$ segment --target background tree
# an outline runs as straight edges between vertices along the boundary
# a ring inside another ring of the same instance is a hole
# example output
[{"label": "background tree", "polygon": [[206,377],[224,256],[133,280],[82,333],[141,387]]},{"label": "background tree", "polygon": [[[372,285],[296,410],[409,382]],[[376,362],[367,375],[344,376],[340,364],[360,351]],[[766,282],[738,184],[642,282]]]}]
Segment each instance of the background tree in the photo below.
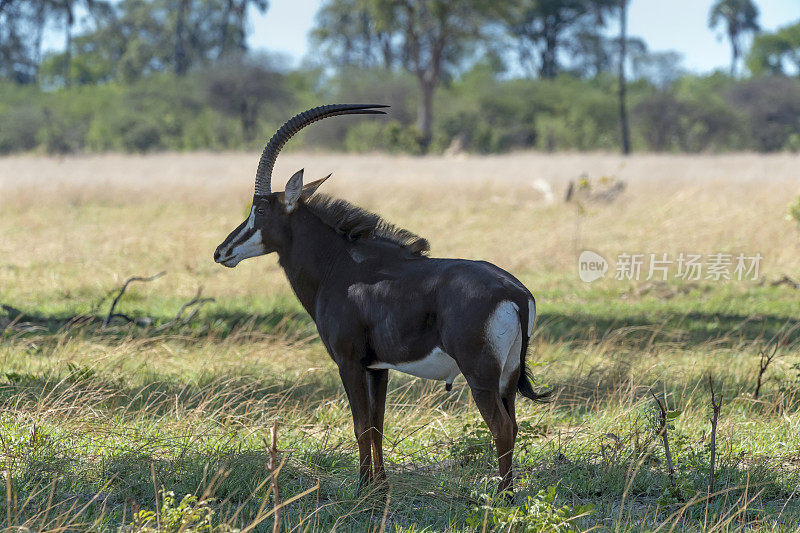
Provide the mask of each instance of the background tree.
[{"label": "background tree", "polygon": [[622,153],[626,155],[630,153],[631,149],[630,142],[630,132],[628,120],[626,96],[627,84],[625,73],[627,46],[627,9],[629,0],[620,0],[619,8],[620,12],[619,63],[618,68],[618,83],[619,113],[621,133],[621,145]]},{"label": "background tree", "polygon": [[107,9],[108,3],[104,0],[37,0],[51,5],[50,8],[62,16],[65,35],[65,44],[62,62],[64,84],[68,86],[71,82],[71,71],[73,28],[76,22],[76,9],[83,7],[89,15],[93,15],[97,11]]},{"label": "background tree", "polygon": [[490,5],[479,0],[378,0],[344,1],[330,0],[323,5],[318,24],[330,21],[344,27],[355,15],[359,20],[358,27],[343,36],[319,26],[314,34],[318,43],[326,45],[336,53],[332,57],[339,67],[368,62],[374,51],[365,45],[382,38],[385,46],[384,58],[399,58],[399,64],[416,77],[420,91],[417,122],[420,133],[420,144],[423,150],[427,149],[432,139],[434,94],[446,74],[459,68],[479,38],[481,28]]},{"label": "background tree", "polygon": [[616,42],[602,33],[606,23],[606,17],[607,13],[603,10],[597,9],[593,13],[579,19],[576,23],[570,39],[568,39],[565,47],[571,57],[572,62],[571,69],[577,75],[588,78],[595,78],[604,72],[608,72],[613,68]]},{"label": "background tree", "polygon": [[404,39],[404,64],[417,78],[420,89],[420,99],[417,122],[421,135],[421,146],[426,150],[432,138],[433,124],[433,103],[434,93],[441,81],[446,68],[457,68],[469,51],[470,47],[478,37],[481,25],[482,2],[478,0],[464,0],[457,2],[446,0],[402,0],[391,21],[384,19],[386,27],[392,27],[391,22],[402,32]]},{"label": "background tree", "polygon": [[800,150],[800,84],[794,79],[771,76],[744,81],[730,88],[728,98],[731,106],[745,114],[751,147],[759,151],[775,151],[789,149],[796,151]]},{"label": "background tree", "polygon": [[46,0],[25,1],[21,0],[0,0],[0,76],[24,84],[36,82],[39,64],[42,37],[46,21],[52,7],[51,3]]},{"label": "background tree", "polygon": [[269,103],[274,108],[280,110],[289,104],[290,96],[285,87],[283,75],[276,69],[267,57],[252,57],[238,56],[216,64],[205,76],[206,92],[210,103],[216,108],[224,113],[239,118],[245,141],[249,142],[255,140],[260,132],[257,128],[258,120],[265,105]]},{"label": "background tree", "polygon": [[362,0],[331,0],[322,6],[315,16],[316,25],[311,34],[311,39],[323,52],[326,57],[339,67],[368,69],[378,67],[391,69],[399,58],[397,30],[385,21],[387,17],[376,12],[378,8],[391,8],[387,5],[381,6],[367,3]]},{"label": "background tree", "polygon": [[737,67],[741,56],[741,39],[746,32],[756,33],[760,30],[758,22],[759,12],[752,0],[716,0],[709,13],[708,25],[712,29],[723,23],[731,45],[732,55],[730,74],[736,76]]},{"label": "background tree", "polygon": [[[303,135],[303,142],[332,149],[418,153],[446,148],[487,153],[516,149],[565,150],[627,150],[638,143],[645,149],[693,152],[750,149],[763,151],[800,150],[800,95],[795,75],[800,73],[800,24],[756,36],[747,62],[753,75],[740,81],[725,74],[695,75],[682,71],[678,55],[670,51],[649,52],[642,40],[616,31],[616,20],[630,0],[497,0],[326,0],[318,11],[313,38],[318,59],[290,72],[245,50],[246,14],[267,6],[265,0],[0,0],[0,152],[27,151],[234,149],[253,146],[260,133],[284,117],[285,107],[334,100],[380,101],[392,104],[392,116],[386,121],[333,121]],[[42,54],[43,42],[62,42],[66,9],[74,9],[69,48]],[[530,38],[515,37],[509,24],[526,22]],[[522,48],[531,61],[523,63]]]},{"label": "background tree", "polygon": [[247,38],[247,11],[251,7],[263,13],[268,9],[268,0],[224,0],[224,5],[219,23],[219,53],[218,57],[223,57],[231,52],[242,53],[247,51],[246,36]]},{"label": "background tree", "polygon": [[[229,53],[225,49],[233,45],[219,41],[222,26],[230,26],[228,35],[236,35],[246,27],[245,21],[228,14],[219,0],[123,0],[100,11],[98,0],[94,0],[94,27],[74,39],[71,53],[61,52],[46,58],[43,71],[57,82],[62,80],[61,73],[65,71],[65,63],[76,64],[77,68],[70,66],[71,76],[81,83],[94,83],[116,79],[129,83],[155,72],[172,71],[182,77],[192,68],[208,65]],[[242,6],[236,3],[236,11]],[[267,2],[259,2],[263,7]]]},{"label": "background tree", "polygon": [[783,28],[773,33],[765,33],[757,35],[754,40],[747,62],[748,66],[752,73],[757,75],[768,73],[779,75],[787,75],[791,70],[796,75],[800,76],[800,22]]},{"label": "background tree", "polygon": [[595,66],[603,61],[604,53],[601,49],[603,41],[600,29],[605,22],[605,16],[615,5],[614,0],[518,0],[506,4],[503,14],[506,26],[511,37],[515,42],[520,61],[527,66],[530,74],[536,73],[543,78],[553,78],[560,72],[559,52],[568,48],[570,44],[582,39],[584,46],[582,52],[588,49],[594,57]]}]

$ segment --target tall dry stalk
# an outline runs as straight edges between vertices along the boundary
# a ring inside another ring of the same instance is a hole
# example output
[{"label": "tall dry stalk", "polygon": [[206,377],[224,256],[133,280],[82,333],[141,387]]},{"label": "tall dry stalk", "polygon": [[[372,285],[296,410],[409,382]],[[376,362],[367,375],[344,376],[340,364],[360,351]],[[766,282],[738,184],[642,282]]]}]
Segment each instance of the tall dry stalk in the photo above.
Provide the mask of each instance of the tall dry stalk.
[{"label": "tall dry stalk", "polygon": [[716,439],[717,424],[720,412],[722,401],[722,397],[721,393],[718,400],[717,398],[711,373],[708,374],[708,379],[711,395],[712,410],[710,444],[710,451],[711,455],[710,460],[710,472],[708,490],[709,495],[714,494],[715,474]]},{"label": "tall dry stalk", "polygon": [[274,521],[273,526],[273,533],[280,533],[281,527],[281,509],[282,505],[280,495],[280,490],[278,482],[278,473],[280,469],[277,462],[277,455],[278,451],[277,444],[277,437],[278,423],[276,419],[270,431],[270,437],[271,445],[265,442],[270,458],[268,466],[272,483],[272,487],[274,503],[273,508],[274,511],[273,516]]}]

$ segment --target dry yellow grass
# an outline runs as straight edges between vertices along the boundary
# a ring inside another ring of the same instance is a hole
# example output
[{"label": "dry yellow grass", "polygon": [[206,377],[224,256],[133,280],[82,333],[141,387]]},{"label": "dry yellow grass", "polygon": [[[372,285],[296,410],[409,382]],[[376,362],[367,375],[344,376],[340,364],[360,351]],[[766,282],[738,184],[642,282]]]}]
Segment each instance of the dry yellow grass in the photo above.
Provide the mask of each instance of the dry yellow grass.
[{"label": "dry yellow grass", "polygon": [[[793,155],[672,156],[668,155],[639,155],[629,158],[599,154],[549,155],[525,153],[496,156],[424,157],[297,153],[282,154],[275,171],[276,188],[295,170],[305,166],[308,179],[334,172],[323,191],[377,211],[390,220],[430,239],[434,255],[484,258],[528,277],[544,272],[573,281],[578,249],[589,248],[613,258],[620,252],[670,253],[757,252],[764,254],[763,271],[768,277],[798,271],[798,230],[783,218],[787,204],[800,193],[797,171],[800,157]],[[252,191],[252,177],[257,161],[257,153],[199,153],[138,156],[108,155],[55,158],[20,156],[0,159],[0,265],[0,284],[38,291],[70,291],[86,283],[110,283],[131,274],[170,270],[170,276],[161,284],[190,291],[197,284],[238,295],[259,291],[286,291],[273,259],[247,261],[232,272],[219,268],[210,260],[214,247],[241,218]],[[614,204],[591,204],[585,217],[561,201],[567,182],[585,173],[591,177],[614,176],[629,183],[628,191]],[[546,205],[531,183],[538,178],[548,181],[556,192],[556,204]]]}]

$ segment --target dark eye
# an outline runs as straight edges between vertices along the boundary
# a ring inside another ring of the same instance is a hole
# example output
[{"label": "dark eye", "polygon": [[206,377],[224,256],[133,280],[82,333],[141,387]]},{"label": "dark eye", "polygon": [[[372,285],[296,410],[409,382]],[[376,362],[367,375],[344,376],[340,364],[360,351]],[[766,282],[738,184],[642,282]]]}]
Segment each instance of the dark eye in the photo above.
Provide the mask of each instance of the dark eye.
[{"label": "dark eye", "polygon": [[260,215],[264,215],[265,214],[265,210],[263,207],[260,207],[256,208],[256,214]]}]

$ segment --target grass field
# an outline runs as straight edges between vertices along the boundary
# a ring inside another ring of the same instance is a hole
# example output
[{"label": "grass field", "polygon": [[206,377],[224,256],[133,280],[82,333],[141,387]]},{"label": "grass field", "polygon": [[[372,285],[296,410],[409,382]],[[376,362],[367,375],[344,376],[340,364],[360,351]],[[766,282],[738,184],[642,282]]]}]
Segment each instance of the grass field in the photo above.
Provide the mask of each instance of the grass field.
[{"label": "grass field", "polygon": [[[19,157],[0,159],[0,470],[5,497],[0,509],[0,527],[37,531],[137,531],[272,530],[274,502],[266,439],[277,420],[282,531],[734,531],[797,531],[800,521],[800,290],[774,280],[800,277],[800,229],[784,213],[800,192],[797,155],[641,156],[516,154],[492,157],[423,158],[286,153],[276,164],[277,188],[301,166],[309,180],[334,172],[323,191],[376,211],[432,241],[432,255],[488,259],[518,276],[535,294],[540,312],[529,355],[539,385],[552,387],[555,399],[544,407],[517,401],[521,429],[515,456],[517,494],[514,507],[492,497],[496,462],[490,437],[461,377],[449,394],[442,385],[394,373],[390,379],[385,440],[390,487],[387,493],[357,492],[356,451],[349,408],[334,366],[272,257],[249,260],[230,271],[213,263],[212,250],[243,217],[248,208],[257,154],[113,155],[58,159]],[[618,254],[717,254],[763,255],[756,280],[680,280],[673,264],[667,281],[614,279]],[[585,172],[596,188],[604,177],[626,181],[627,189],[614,201],[563,202],[567,184]],[[586,248],[612,261],[606,278],[589,284],[578,279],[577,257]],[[716,434],[716,491],[708,495],[711,454],[709,374],[723,400]],[[131,284],[116,309],[139,323],[118,319],[102,328],[114,291],[130,276],[148,276],[168,272],[153,282]],[[667,403],[673,481],[668,475],[654,395]],[[169,323],[201,287],[209,301],[189,320]],[[760,353],[777,354],[764,374],[759,398],[754,398]],[[555,189],[551,203],[531,184],[543,179]]]}]

